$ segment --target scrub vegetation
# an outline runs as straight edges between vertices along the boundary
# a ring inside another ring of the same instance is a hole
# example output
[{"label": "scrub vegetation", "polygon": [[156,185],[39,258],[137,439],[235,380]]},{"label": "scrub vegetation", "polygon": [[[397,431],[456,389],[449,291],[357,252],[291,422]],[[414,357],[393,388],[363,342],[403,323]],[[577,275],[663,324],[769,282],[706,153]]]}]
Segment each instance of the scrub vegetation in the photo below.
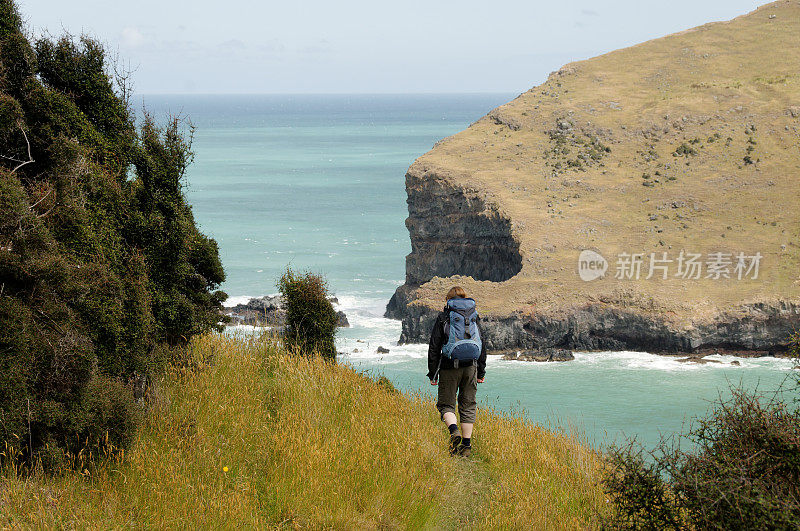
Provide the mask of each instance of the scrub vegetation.
[{"label": "scrub vegetation", "polygon": [[[719,401],[708,416],[695,420],[686,437],[665,439],[655,449],[647,450],[633,440],[609,449],[606,457],[603,485],[613,507],[605,523],[614,529],[800,529],[800,407],[800,377],[795,373],[780,393],[769,396],[734,387],[729,399]],[[790,351],[800,357],[800,334],[795,333],[790,342]]]},{"label": "scrub vegetation", "polygon": [[286,304],[287,312],[283,338],[288,348],[299,353],[317,353],[329,358],[335,358],[336,350],[334,342],[338,318],[329,298],[330,294],[325,279],[320,275],[309,272],[298,273],[288,268],[279,280],[278,286]]},{"label": "scrub vegetation", "polygon": [[149,378],[163,368],[192,336],[216,327],[224,294],[216,289],[225,278],[215,241],[199,232],[183,193],[183,175],[192,158],[190,136],[177,118],[160,125],[148,115],[138,127],[128,102],[130,87],[125,73],[116,72],[99,43],[88,37],[29,40],[13,1],[0,0],[0,447],[6,445],[0,460],[15,459],[49,469],[61,466],[73,456],[129,446],[140,414],[134,398],[141,397]]}]

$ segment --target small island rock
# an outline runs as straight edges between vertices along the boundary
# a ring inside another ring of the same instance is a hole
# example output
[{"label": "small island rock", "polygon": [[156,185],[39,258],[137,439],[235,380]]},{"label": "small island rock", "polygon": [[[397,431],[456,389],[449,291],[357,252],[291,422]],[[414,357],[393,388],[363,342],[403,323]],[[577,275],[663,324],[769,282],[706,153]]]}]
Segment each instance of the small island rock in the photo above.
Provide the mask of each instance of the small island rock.
[{"label": "small island rock", "polygon": [[572,350],[548,347],[539,349],[508,353],[503,356],[503,359],[508,360],[528,361],[547,362],[551,361],[555,362],[570,361],[574,359]]}]

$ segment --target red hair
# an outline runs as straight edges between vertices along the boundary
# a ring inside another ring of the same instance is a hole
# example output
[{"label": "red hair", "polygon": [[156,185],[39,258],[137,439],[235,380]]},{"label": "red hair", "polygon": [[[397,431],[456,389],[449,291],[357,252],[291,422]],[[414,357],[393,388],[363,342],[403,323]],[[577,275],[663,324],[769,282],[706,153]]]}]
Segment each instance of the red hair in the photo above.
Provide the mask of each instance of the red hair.
[{"label": "red hair", "polygon": [[446,296],[446,300],[450,301],[448,300],[455,298],[467,298],[467,294],[463,288],[459,286],[453,286],[448,292]]}]

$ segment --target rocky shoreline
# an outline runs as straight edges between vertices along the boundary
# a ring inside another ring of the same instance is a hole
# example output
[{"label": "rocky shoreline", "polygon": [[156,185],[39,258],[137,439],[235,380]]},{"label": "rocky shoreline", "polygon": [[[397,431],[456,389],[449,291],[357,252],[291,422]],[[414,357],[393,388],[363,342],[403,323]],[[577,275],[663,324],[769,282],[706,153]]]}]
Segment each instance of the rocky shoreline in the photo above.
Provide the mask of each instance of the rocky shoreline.
[{"label": "rocky shoreline", "polygon": [[[800,304],[785,302],[740,305],[735,312],[723,313],[710,321],[680,325],[670,322],[663,314],[632,309],[624,309],[600,303],[592,303],[560,310],[526,315],[517,314],[506,316],[482,316],[483,338],[490,352],[504,354],[510,359],[518,359],[568,361],[572,351],[628,350],[670,355],[689,355],[689,361],[713,354],[730,354],[743,357],[786,356],[790,337],[800,326]],[[399,288],[387,307],[386,317],[402,320],[401,343],[426,343],[438,310],[414,302],[414,289],[404,285]]]},{"label": "rocky shoreline", "polygon": [[557,362],[570,361],[574,360],[574,356],[571,350],[552,348],[542,348],[544,349],[510,352],[502,355],[502,359],[509,361],[521,361],[544,362]]},{"label": "rocky shoreline", "polygon": [[[230,318],[229,326],[246,325],[264,327],[274,327],[279,328],[285,325],[286,310],[283,298],[279,295],[252,298],[246,303],[224,308],[222,313]],[[347,317],[343,311],[337,311],[338,320],[337,327],[350,327]],[[330,297],[331,304],[338,304],[338,299]]]}]

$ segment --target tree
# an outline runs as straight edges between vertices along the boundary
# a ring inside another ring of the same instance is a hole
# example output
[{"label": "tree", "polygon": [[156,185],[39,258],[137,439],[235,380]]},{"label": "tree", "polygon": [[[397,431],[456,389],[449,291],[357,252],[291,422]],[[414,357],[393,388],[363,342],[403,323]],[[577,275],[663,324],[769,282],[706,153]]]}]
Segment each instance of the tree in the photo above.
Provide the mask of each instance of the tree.
[{"label": "tree", "polygon": [[150,115],[138,129],[127,99],[127,91],[110,75],[107,57],[101,45],[89,37],[40,38],[33,46],[24,34],[19,12],[12,0],[0,0],[0,437],[25,459],[53,460],[66,451],[75,453],[88,445],[110,444],[122,448],[130,442],[137,420],[133,385],[164,364],[159,345],[180,346],[194,335],[217,327],[223,294],[218,288],[225,278],[215,241],[199,231],[181,189],[191,159],[191,131],[185,136],[182,122],[174,118],[161,128]]}]

